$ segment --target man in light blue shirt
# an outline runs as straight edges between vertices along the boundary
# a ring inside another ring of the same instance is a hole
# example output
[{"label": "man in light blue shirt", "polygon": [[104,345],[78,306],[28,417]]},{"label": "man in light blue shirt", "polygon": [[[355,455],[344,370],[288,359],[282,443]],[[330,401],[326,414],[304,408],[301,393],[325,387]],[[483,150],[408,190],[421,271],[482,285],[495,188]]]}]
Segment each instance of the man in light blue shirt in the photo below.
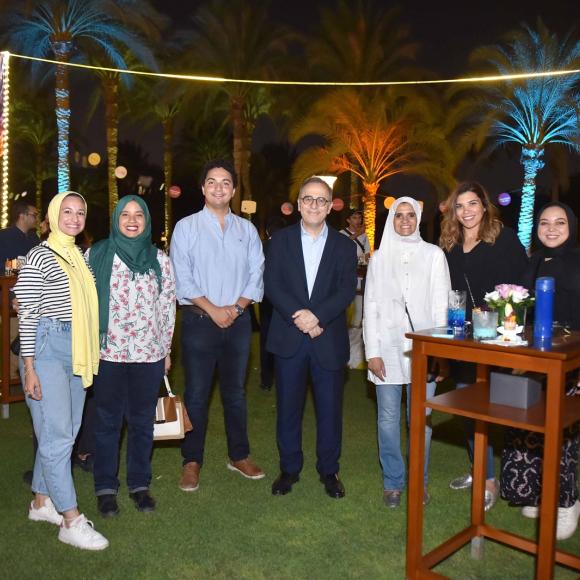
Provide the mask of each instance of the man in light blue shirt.
[{"label": "man in light blue shirt", "polygon": [[183,471],[179,486],[184,491],[195,491],[199,486],[199,474],[203,461],[209,402],[214,373],[217,366],[225,421],[229,457],[228,468],[250,479],[262,479],[265,473],[249,458],[250,451],[247,433],[247,415],[244,385],[251,338],[251,323],[247,307],[262,300],[264,259],[261,240],[256,229],[251,222],[237,216],[230,211],[229,204],[235,193],[237,178],[232,163],[222,160],[216,160],[207,164],[202,174],[202,191],[206,201],[203,210],[180,220],[176,225],[171,242],[171,257],[175,271],[177,298],[182,310],[182,354],[186,377],[185,404],[194,429],[186,435],[182,443]]}]

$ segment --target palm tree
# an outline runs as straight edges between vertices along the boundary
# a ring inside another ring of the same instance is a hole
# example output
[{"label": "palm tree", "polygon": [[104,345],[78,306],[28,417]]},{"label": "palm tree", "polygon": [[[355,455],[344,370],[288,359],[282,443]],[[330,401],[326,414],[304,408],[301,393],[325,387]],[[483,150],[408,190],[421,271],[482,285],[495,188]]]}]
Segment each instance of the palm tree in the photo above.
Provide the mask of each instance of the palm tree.
[{"label": "palm tree", "polygon": [[149,79],[145,82],[136,84],[135,89],[132,94],[131,109],[133,120],[141,122],[142,126],[148,128],[155,124],[161,124],[163,139],[163,157],[165,213],[164,220],[164,229],[165,243],[169,243],[172,224],[172,204],[168,189],[172,186],[173,172],[173,150],[176,120],[183,110],[183,106],[190,94],[191,86],[186,83],[169,79],[162,78],[153,80]]},{"label": "palm tree", "polygon": [[[55,142],[56,130],[48,109],[43,105],[45,101],[41,98],[35,98],[31,101],[29,96],[26,102],[17,99],[13,106],[13,129],[16,141],[28,145],[32,150],[34,162],[31,176],[35,185],[35,195],[37,214],[42,215],[43,206],[42,201],[42,188],[44,180],[49,177],[54,177],[53,173],[48,170],[47,157],[47,148]],[[28,163],[23,165],[28,168]]]},{"label": "palm tree", "polygon": [[[524,80],[509,80],[493,85],[487,85],[478,90],[461,92],[449,120],[462,133],[458,143],[459,149],[483,149],[486,144],[489,151],[501,145],[515,144],[521,148],[520,161],[524,170],[521,207],[518,224],[518,237],[526,249],[530,252],[537,175],[545,165],[544,155],[547,146],[580,152],[580,94],[577,90],[579,75],[549,76]],[[562,41],[549,31],[539,19],[536,31],[526,25],[508,36],[504,44],[476,49],[472,55],[472,62],[491,65],[502,75],[575,69],[580,68],[580,41],[573,39],[569,33]]]},{"label": "palm tree", "polygon": [[340,0],[334,4],[320,9],[320,28],[316,35],[306,44],[307,58],[312,75],[318,79],[347,81],[383,81],[394,77],[403,78],[412,74],[410,66],[418,49],[418,44],[411,41],[409,29],[399,22],[400,9],[393,7],[385,10],[384,4],[371,0],[357,0],[353,2]]},{"label": "palm tree", "polygon": [[126,62],[122,53],[122,47],[130,47],[136,43],[137,37],[128,27],[122,15],[128,13],[130,8],[137,9],[133,0],[43,0],[38,2],[14,2],[14,10],[9,13],[5,22],[6,34],[10,47],[16,51],[36,57],[46,57],[52,54],[57,62],[55,74],[56,113],[58,136],[58,190],[63,191],[70,189],[69,148],[70,107],[69,72],[66,64],[78,55],[97,49],[105,53],[110,64],[117,68],[126,68]]},{"label": "palm tree", "polygon": [[[269,18],[267,0],[248,2],[244,0],[210,0],[198,8],[193,16],[194,30],[188,32],[182,60],[200,72],[238,79],[274,79],[282,66],[280,57],[286,54],[287,45],[291,36],[288,32]],[[249,156],[244,154],[244,149],[251,138],[251,128],[247,122],[247,104],[252,90],[249,85],[240,83],[223,83],[218,90],[226,96],[229,104],[229,117],[232,125],[234,165],[239,176],[247,175],[244,166],[249,163]],[[233,210],[239,212],[241,200],[245,195],[243,180],[238,186],[238,191],[233,201]]]},{"label": "palm tree", "polygon": [[[411,40],[409,28],[400,22],[400,9],[396,7],[385,9],[384,3],[373,0],[357,0],[353,2],[340,0],[330,6],[319,8],[320,24],[318,33],[305,45],[311,78],[333,81],[351,82],[356,81],[382,81],[390,79],[418,78],[426,73],[412,66],[420,45]],[[350,188],[350,204],[353,208],[358,206],[359,200],[355,194],[360,190],[359,179],[355,173],[351,173]],[[365,93],[371,95],[382,92],[384,88],[366,88]]]},{"label": "palm tree", "polygon": [[450,154],[445,137],[435,122],[432,100],[419,95],[392,89],[365,99],[354,89],[343,89],[328,94],[316,103],[305,118],[292,130],[291,137],[295,142],[308,135],[315,134],[321,136],[325,141],[324,145],[309,148],[302,153],[294,166],[293,175],[295,184],[316,173],[325,172],[351,172],[361,179],[365,191],[364,206],[364,221],[369,240],[373,248],[376,213],[376,195],[381,182],[396,174],[407,173],[424,176],[440,186],[447,186],[450,182],[450,177],[446,170]]}]

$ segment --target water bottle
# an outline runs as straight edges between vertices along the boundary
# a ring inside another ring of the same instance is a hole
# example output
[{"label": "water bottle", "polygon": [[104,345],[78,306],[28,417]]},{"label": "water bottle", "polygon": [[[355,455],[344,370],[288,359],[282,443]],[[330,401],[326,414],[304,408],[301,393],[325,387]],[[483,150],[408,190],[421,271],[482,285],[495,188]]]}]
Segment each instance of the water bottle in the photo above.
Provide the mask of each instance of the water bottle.
[{"label": "water bottle", "polygon": [[541,277],[536,280],[535,291],[535,308],[534,331],[534,342],[542,343],[552,338],[553,312],[555,288],[555,281],[553,277]]}]

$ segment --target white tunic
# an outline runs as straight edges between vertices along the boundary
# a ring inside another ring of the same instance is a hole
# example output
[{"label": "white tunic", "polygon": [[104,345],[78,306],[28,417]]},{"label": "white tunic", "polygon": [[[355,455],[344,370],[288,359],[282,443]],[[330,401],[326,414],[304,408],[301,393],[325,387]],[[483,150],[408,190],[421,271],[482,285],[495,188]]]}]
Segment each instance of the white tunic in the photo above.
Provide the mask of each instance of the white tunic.
[{"label": "white tunic", "polygon": [[418,238],[412,243],[404,243],[392,238],[387,251],[380,252],[384,246],[372,256],[367,273],[364,307],[363,332],[367,360],[376,357],[382,357],[385,367],[385,381],[380,380],[369,370],[367,379],[376,384],[408,384],[410,380],[410,352],[413,342],[403,336],[412,329],[405,308],[405,302],[415,331],[446,325],[448,292],[451,288],[449,272],[445,255],[441,249]]}]

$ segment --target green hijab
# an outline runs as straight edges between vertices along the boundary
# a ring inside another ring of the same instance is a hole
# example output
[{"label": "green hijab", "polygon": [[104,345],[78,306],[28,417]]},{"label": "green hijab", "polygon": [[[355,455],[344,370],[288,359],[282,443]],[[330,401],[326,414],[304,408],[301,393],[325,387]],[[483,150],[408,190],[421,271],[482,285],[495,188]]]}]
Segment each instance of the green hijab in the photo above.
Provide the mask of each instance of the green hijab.
[{"label": "green hijab", "polygon": [[[99,300],[99,330],[101,346],[105,348],[109,319],[110,288],[113,262],[115,254],[130,269],[133,274],[144,274],[153,270],[157,277],[159,287],[161,291],[161,269],[157,256],[157,249],[151,242],[151,217],[147,206],[143,199],[134,195],[129,195],[120,199],[113,213],[111,227],[111,232],[108,238],[100,241],[91,248],[89,256],[89,262],[95,274],[97,291]],[[145,227],[143,232],[134,238],[130,238],[121,233],[119,226],[119,218],[125,207],[131,201],[137,202],[145,214]]]}]

